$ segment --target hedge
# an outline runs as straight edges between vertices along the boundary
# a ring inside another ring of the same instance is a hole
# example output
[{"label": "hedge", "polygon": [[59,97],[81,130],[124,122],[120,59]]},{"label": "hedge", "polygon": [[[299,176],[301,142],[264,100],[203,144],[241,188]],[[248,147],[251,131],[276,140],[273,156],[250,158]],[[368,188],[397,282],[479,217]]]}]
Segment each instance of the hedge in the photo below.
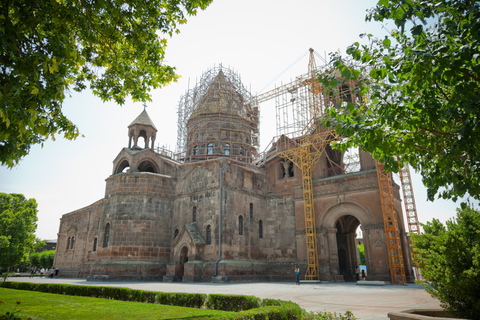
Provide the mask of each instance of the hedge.
[{"label": "hedge", "polygon": [[61,294],[77,296],[84,296],[125,301],[152,303],[193,308],[200,308],[204,307],[217,310],[239,312],[229,319],[268,319],[272,320],[289,319],[300,319],[303,311],[297,304],[288,301],[269,299],[262,300],[253,296],[216,294],[178,293],[170,293],[147,291],[118,287],[106,287],[60,284],[34,283],[18,282],[0,282],[0,287],[11,289],[35,291],[57,294]]},{"label": "hedge", "polygon": [[260,307],[261,299],[253,296],[237,295],[215,294],[209,294],[208,297],[207,303],[206,305],[208,309],[213,309],[218,310],[238,312],[238,311],[247,310]]}]

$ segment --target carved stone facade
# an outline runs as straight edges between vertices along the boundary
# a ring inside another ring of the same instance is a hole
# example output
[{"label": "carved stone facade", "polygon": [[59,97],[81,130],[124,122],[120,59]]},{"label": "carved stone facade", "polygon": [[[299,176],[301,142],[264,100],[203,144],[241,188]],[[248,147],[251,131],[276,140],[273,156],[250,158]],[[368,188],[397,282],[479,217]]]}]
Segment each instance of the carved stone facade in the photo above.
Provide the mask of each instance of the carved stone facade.
[{"label": "carved stone facade", "polygon": [[[116,280],[197,281],[293,281],[294,264],[298,264],[304,273],[307,258],[301,169],[269,151],[263,162],[254,161],[250,137],[237,136],[244,152],[241,158],[224,148],[221,135],[233,134],[245,119],[241,109],[241,96],[227,102],[229,92],[216,95],[217,100],[200,101],[211,110],[219,102],[215,117],[225,116],[220,124],[226,128],[217,131],[220,137],[200,136],[188,138],[197,141],[198,151],[188,150],[188,157],[194,152],[198,157],[177,161],[163,153],[157,153],[152,149],[156,134],[155,127],[145,110],[128,128],[129,147],[122,149],[114,161],[112,175],[106,179],[105,197],[92,205],[61,216],[54,266],[60,269],[60,276]],[[327,281],[354,281],[355,267],[360,263],[354,237],[359,225],[363,231],[368,279],[391,281],[375,163],[368,153],[360,152],[360,171],[347,174],[332,171],[325,157],[321,158],[314,168],[313,185],[320,279]],[[413,280],[408,241],[404,228],[398,185],[394,185],[395,202],[401,233],[405,266],[408,282]],[[212,113],[200,109],[189,119],[189,129],[194,136],[196,127],[206,126],[213,117]],[[209,156],[208,141],[214,141],[216,148]],[[145,148],[138,145],[139,137],[145,139]]]}]

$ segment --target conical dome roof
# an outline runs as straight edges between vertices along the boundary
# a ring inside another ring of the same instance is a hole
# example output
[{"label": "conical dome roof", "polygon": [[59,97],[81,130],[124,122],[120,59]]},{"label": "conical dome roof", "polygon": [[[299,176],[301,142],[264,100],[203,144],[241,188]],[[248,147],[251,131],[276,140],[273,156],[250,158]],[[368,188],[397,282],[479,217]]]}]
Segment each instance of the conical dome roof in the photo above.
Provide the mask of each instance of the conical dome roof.
[{"label": "conical dome roof", "polygon": [[192,113],[191,117],[195,117],[204,114],[210,114],[219,113],[228,115],[232,115],[244,117],[247,115],[243,106],[244,98],[227,78],[221,69],[218,74],[210,84],[206,92],[202,98],[201,96],[199,103]]},{"label": "conical dome roof", "polygon": [[157,131],[158,131],[153,123],[145,109],[128,127],[129,128],[133,127],[131,126],[139,125],[150,126],[154,128],[156,132]]}]

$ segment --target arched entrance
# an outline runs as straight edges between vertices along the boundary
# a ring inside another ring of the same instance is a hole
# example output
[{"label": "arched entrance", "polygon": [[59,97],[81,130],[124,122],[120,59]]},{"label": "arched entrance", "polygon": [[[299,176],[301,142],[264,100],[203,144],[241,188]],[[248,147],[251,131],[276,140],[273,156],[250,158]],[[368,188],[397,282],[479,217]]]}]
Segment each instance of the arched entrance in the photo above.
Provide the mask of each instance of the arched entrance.
[{"label": "arched entrance", "polygon": [[181,250],[180,255],[180,266],[179,270],[178,275],[179,280],[181,281],[184,274],[184,266],[187,261],[188,263],[188,249],[185,245]]},{"label": "arched entrance", "polygon": [[351,215],[343,215],[337,220],[335,225],[336,229],[337,250],[338,256],[338,266],[339,274],[342,275],[345,281],[356,281],[355,269],[360,264],[356,238],[357,236],[356,232],[358,227],[360,226],[360,221],[355,217]]}]

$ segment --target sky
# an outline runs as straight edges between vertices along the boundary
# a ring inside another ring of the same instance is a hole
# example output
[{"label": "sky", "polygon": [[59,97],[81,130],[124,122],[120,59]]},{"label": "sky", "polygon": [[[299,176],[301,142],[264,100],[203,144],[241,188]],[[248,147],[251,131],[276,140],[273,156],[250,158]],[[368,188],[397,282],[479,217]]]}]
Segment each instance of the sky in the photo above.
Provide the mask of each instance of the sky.
[{"label": "sky", "polygon": [[[366,10],[374,6],[377,1],[367,0],[295,0],[215,0],[207,9],[188,19],[187,24],[180,26],[180,33],[168,38],[165,63],[176,68],[176,72],[182,77],[179,81],[152,92],[152,101],[147,103],[147,111],[158,130],[156,143],[175,151],[177,135],[177,110],[180,97],[189,88],[193,88],[203,72],[220,64],[235,70],[240,76],[243,84],[255,95],[269,90],[307,72],[309,48],[313,48],[320,56],[328,58],[329,52],[344,51],[350,45],[359,40],[359,34],[366,32],[383,37],[391,26],[365,22]],[[84,136],[70,142],[58,136],[55,141],[47,140],[42,147],[37,145],[32,148],[30,154],[12,169],[0,166],[0,192],[24,194],[28,198],[35,198],[38,204],[38,226],[36,234],[42,240],[56,240],[62,215],[87,206],[104,197],[106,180],[112,173],[114,159],[123,148],[128,146],[128,126],[143,110],[142,103],[129,101],[121,107],[113,102],[104,103],[87,90],[81,93],[71,92],[64,104],[63,111],[77,126]],[[413,188],[419,221],[426,222],[436,218],[443,222],[454,216],[459,204],[444,200],[426,202],[426,191],[418,174],[412,173]],[[271,101],[260,105],[261,152],[275,135],[275,104]],[[317,58],[317,66],[323,63]]]}]

